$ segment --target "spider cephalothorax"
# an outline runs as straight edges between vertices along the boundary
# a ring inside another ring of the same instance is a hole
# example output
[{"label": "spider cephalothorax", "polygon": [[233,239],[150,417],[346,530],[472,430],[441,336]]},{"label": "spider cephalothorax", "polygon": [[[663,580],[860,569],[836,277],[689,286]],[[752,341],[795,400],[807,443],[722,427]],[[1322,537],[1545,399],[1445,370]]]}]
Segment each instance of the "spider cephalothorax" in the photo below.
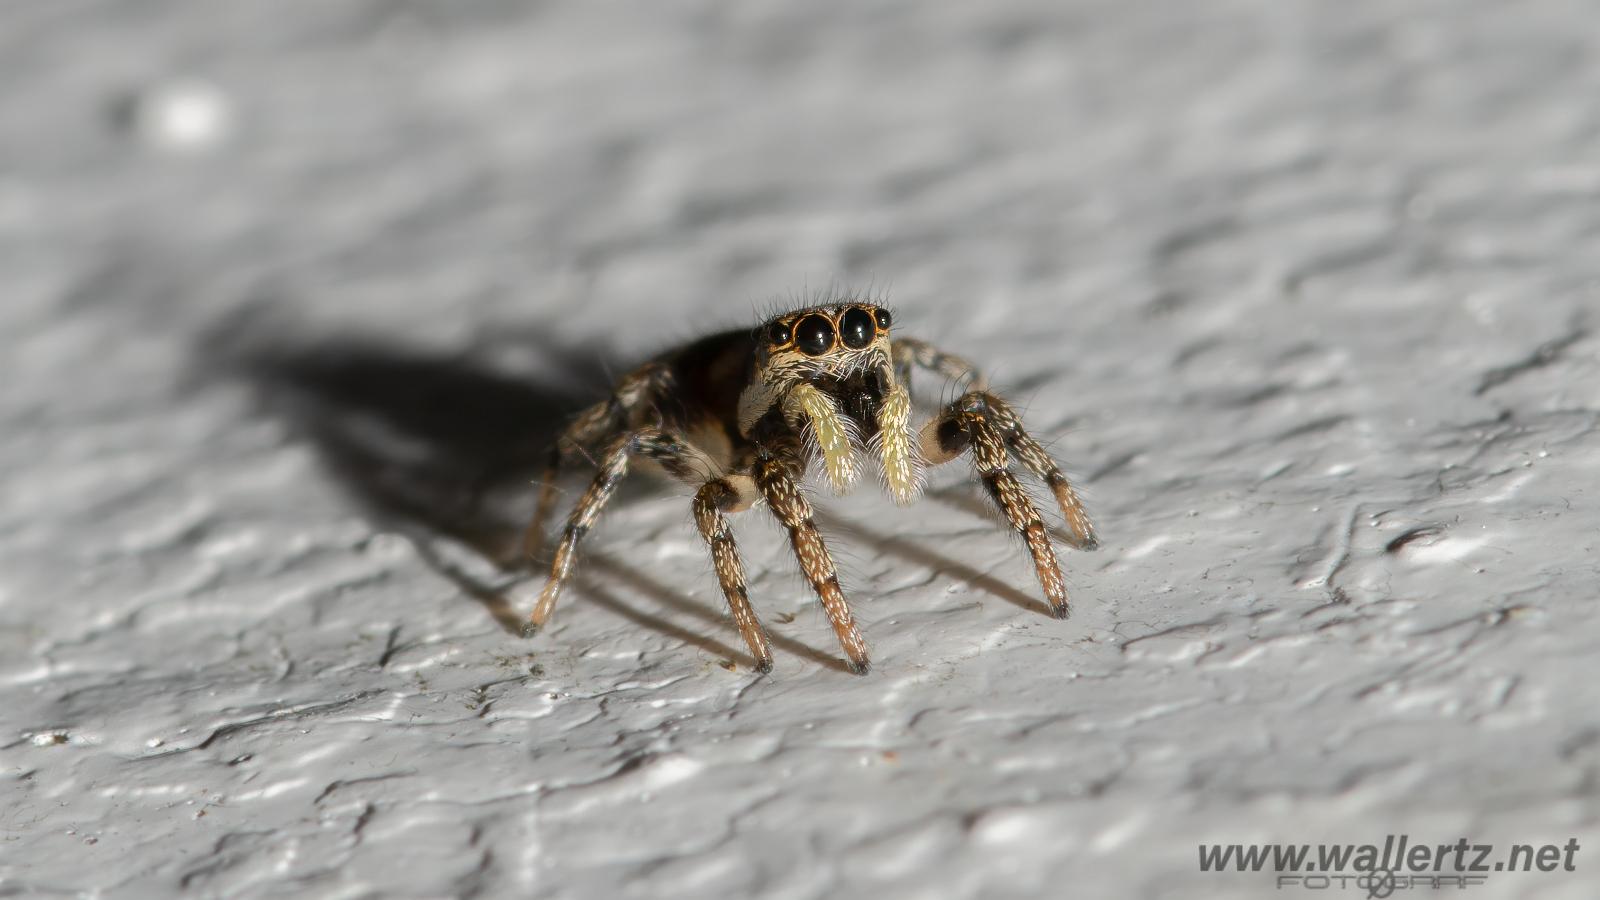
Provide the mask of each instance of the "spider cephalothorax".
[{"label": "spider cephalothorax", "polygon": [[[800,483],[811,464],[818,461],[835,491],[847,491],[858,475],[858,458],[876,456],[889,494],[904,505],[915,498],[922,469],[967,454],[994,503],[1024,541],[1053,615],[1064,618],[1069,610],[1064,581],[1043,517],[1009,466],[1013,457],[1051,489],[1077,547],[1094,549],[1094,531],[1073,489],[1048,454],[1025,430],[1009,404],[985,389],[973,366],[917,340],[890,337],[891,314],[873,303],[855,299],[809,307],[775,316],[753,331],[731,331],[710,336],[663,355],[621,379],[610,398],[580,415],[552,450],[529,538],[529,556],[537,555],[559,465],[577,454],[597,460],[600,470],[569,517],[528,627],[533,632],[547,620],[572,569],[576,549],[634,458],[644,458],[695,489],[694,514],[733,616],[761,671],[771,670],[771,647],[748,599],[743,569],[727,517],[764,500],[784,525],[804,574],[818,595],[855,672],[865,673],[869,657]],[[909,382],[912,368],[925,369],[964,383],[965,392],[914,432]]]}]

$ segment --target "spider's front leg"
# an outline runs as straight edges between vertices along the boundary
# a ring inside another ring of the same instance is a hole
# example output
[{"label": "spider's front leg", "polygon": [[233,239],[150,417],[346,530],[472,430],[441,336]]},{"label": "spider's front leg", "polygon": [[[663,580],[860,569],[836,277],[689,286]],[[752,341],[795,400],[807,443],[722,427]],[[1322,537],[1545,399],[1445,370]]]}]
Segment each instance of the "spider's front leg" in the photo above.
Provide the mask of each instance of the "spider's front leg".
[{"label": "spider's front leg", "polygon": [[1083,550],[1097,550],[1098,541],[1087,513],[1070,483],[1046,450],[1025,430],[1018,416],[1008,403],[987,389],[981,372],[965,359],[944,352],[924,341],[902,337],[896,340],[893,348],[894,364],[908,384],[912,367],[929,370],[967,387],[964,395],[944,408],[944,413],[926,426],[920,442],[926,459],[932,466],[948,461],[965,449],[964,445],[947,449],[937,433],[940,428],[948,429],[959,410],[969,408],[983,411],[1004,440],[1004,444],[1021,459],[1026,467],[1049,487],[1071,532],[1074,545]]},{"label": "spider's front leg", "polygon": [[714,569],[736,624],[756,662],[756,669],[764,674],[770,672],[773,666],[772,649],[750,602],[742,563],[726,512],[736,512],[748,508],[756,498],[755,487],[748,475],[730,475],[709,481],[702,485],[695,495],[693,508],[696,524],[711,553]]},{"label": "spider's front leg", "polygon": [[842,590],[832,558],[815,524],[811,506],[801,492],[798,478],[799,466],[770,455],[764,455],[756,461],[753,472],[756,484],[772,510],[788,531],[791,544],[804,574],[818,596],[837,636],[847,655],[851,670],[857,674],[866,674],[870,666],[867,647],[855,624]]},{"label": "spider's front leg", "polygon": [[1002,511],[1011,527],[1023,537],[1051,610],[1056,617],[1065,618],[1069,612],[1068,597],[1060,567],[1041,514],[1009,467],[1008,447],[1014,450],[1028,468],[1048,484],[1056,497],[1079,546],[1092,550],[1096,545],[1093,530],[1077,496],[1043,448],[1027,434],[1010,406],[988,391],[971,391],[947,406],[942,414],[925,425],[921,437],[922,453],[931,465],[941,464],[967,451],[990,497]]},{"label": "spider's front leg", "polygon": [[992,421],[996,423],[1011,449],[1034,475],[1042,480],[1051,491],[1072,534],[1073,542],[1079,549],[1091,551],[1098,548],[1098,541],[1093,526],[1079,497],[1052,457],[1023,427],[1020,419],[1007,403],[990,393],[980,391],[979,395],[988,410]]}]

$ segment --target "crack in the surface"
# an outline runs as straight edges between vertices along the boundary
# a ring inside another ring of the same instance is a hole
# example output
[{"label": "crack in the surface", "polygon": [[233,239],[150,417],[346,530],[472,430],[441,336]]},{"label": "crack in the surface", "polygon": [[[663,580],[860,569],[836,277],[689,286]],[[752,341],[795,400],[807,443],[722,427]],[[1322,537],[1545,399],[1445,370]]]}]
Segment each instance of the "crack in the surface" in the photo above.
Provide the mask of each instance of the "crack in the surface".
[{"label": "crack in the surface", "polygon": [[381,653],[377,664],[380,669],[386,668],[400,648],[398,642],[401,626],[395,625],[387,632],[384,649]]},{"label": "crack in the surface", "polygon": [[1341,414],[1335,414],[1299,424],[1280,433],[1272,440],[1277,443],[1281,443],[1293,438],[1320,433],[1331,430],[1349,421],[1351,417]]},{"label": "crack in the surface", "polygon": [[1336,580],[1350,561],[1356,523],[1364,504],[1352,504],[1346,512],[1339,527],[1335,530],[1336,542],[1325,565],[1324,573],[1305,582],[1302,587],[1323,587],[1328,597],[1328,601],[1303,613],[1302,618],[1309,617],[1331,606],[1341,606],[1349,604],[1350,598],[1343,588],[1336,584]]},{"label": "crack in the surface", "polygon": [[1413,542],[1426,541],[1432,543],[1431,539],[1443,534],[1446,529],[1445,524],[1431,523],[1410,528],[1389,541],[1384,548],[1384,553],[1392,555],[1397,554]]},{"label": "crack in the surface", "polygon": [[351,786],[415,776],[418,770],[405,770],[401,771],[349,779],[341,779],[330,782],[312,801],[313,806],[321,805],[323,801],[336,791]]},{"label": "crack in the surface", "polygon": [[1282,282],[1284,293],[1292,296],[1300,293],[1308,281],[1314,278],[1344,271],[1381,259],[1391,251],[1392,247],[1389,233],[1385,233],[1373,239],[1332,250],[1304,261],[1287,273]]},{"label": "crack in the surface", "polygon": [[268,840],[278,833],[271,830],[248,830],[228,832],[217,839],[210,854],[211,860],[186,872],[179,880],[180,887],[187,890],[196,881],[225,870],[243,858],[247,858],[256,847],[256,841]]},{"label": "crack in the surface", "polygon": [[1570,332],[1539,345],[1529,356],[1510,364],[1492,369],[1483,375],[1474,391],[1474,396],[1480,396],[1527,373],[1547,367],[1559,361],[1564,351],[1588,336],[1588,329],[1575,326]]},{"label": "crack in the surface", "polygon": [[371,698],[389,693],[389,689],[368,689],[340,700],[323,703],[308,704],[276,710],[271,713],[245,720],[225,724],[216,728],[201,742],[191,747],[179,747],[167,751],[133,758],[139,761],[148,761],[208,748],[218,740],[234,733],[272,722],[296,719],[331,712],[351,706]]},{"label": "crack in the surface", "polygon": [[1423,650],[1416,656],[1402,663],[1398,669],[1354,691],[1351,696],[1356,699],[1365,699],[1376,694],[1391,684],[1400,688],[1417,678],[1445,668],[1454,662],[1459,670],[1466,662],[1462,655],[1482,637],[1486,630],[1495,628],[1511,620],[1521,607],[1514,607],[1495,610],[1445,624],[1432,629],[1412,633],[1408,638],[1442,635],[1477,622],[1485,626],[1473,629],[1463,638],[1449,645]]}]

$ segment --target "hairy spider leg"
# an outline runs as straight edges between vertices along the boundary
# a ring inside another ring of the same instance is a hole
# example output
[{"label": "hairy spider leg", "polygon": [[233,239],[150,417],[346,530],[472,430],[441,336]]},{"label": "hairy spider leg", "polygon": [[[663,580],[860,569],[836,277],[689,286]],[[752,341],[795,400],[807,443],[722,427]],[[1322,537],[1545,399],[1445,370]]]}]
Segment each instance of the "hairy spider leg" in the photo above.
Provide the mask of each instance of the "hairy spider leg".
[{"label": "hairy spider leg", "polygon": [[616,438],[606,450],[600,462],[600,470],[572,510],[555,553],[549,575],[524,630],[524,636],[531,636],[546,623],[572,571],[578,543],[590,529],[626,472],[637,434],[629,433]]},{"label": "hairy spider leg", "polygon": [[673,478],[697,488],[692,507],[696,524],[710,551],[715,572],[736,625],[752,654],[757,671],[768,674],[773,666],[773,655],[769,641],[750,602],[742,564],[730,523],[724,513],[742,511],[752,506],[758,495],[749,475],[722,475],[720,466],[705,453],[686,441],[660,431],[645,431],[635,440],[634,452],[655,461]]},{"label": "hairy spider leg", "polygon": [[1019,417],[1010,405],[984,387],[985,379],[974,365],[962,358],[942,352],[929,343],[914,339],[897,339],[893,346],[894,363],[907,379],[913,366],[934,372],[965,385],[966,394],[954,402],[950,407],[982,405],[991,411],[993,421],[1003,434],[1009,447],[1032,473],[1043,481],[1051,491],[1071,532],[1072,543],[1080,550],[1098,549],[1098,541],[1088,514],[1076,492],[1051,456],[1024,428]]},{"label": "hairy spider leg", "polygon": [[981,390],[985,388],[985,380],[978,368],[964,358],[943,352],[928,342],[913,338],[895,338],[891,350],[895,367],[906,384],[910,384],[910,374],[913,366],[938,374],[949,380],[962,384],[963,390]]},{"label": "hairy spider leg", "polygon": [[756,483],[773,512],[788,531],[791,545],[804,574],[819,598],[849,661],[851,671],[865,675],[871,666],[867,647],[857,628],[841,587],[832,558],[814,522],[812,508],[801,492],[797,479],[798,470],[793,464],[768,455],[764,455],[756,460],[753,472]]},{"label": "hairy spider leg", "polygon": [[1038,509],[1009,468],[1006,437],[987,407],[979,403],[969,403],[968,395],[946,407],[944,413],[926,424],[921,435],[922,451],[933,466],[949,461],[967,451],[988,494],[1004,515],[1011,528],[1023,538],[1051,612],[1058,618],[1065,618],[1069,612],[1068,598],[1063,576],[1044,521]]},{"label": "hairy spider leg", "polygon": [[731,476],[706,482],[696,493],[693,503],[694,518],[699,531],[710,549],[714,568],[737,627],[756,661],[756,669],[764,674],[770,672],[774,664],[771,646],[750,602],[742,563],[728,518],[724,513],[746,508],[754,501],[755,489],[748,476]]},{"label": "hairy spider leg", "polygon": [[625,433],[612,440],[601,457],[598,473],[573,508],[556,549],[549,576],[524,630],[527,635],[534,633],[547,621],[573,569],[578,544],[590,529],[628,471],[630,458],[637,455],[656,460],[674,477],[697,484],[717,474],[708,456],[655,428],[643,428]]},{"label": "hairy spider leg", "polygon": [[1048,452],[1024,429],[1019,417],[1007,403],[990,392],[969,392],[962,400],[969,404],[982,403],[989,411],[991,420],[1004,436],[1010,448],[1032,473],[1046,484],[1057,501],[1064,519],[1071,531],[1074,545],[1083,550],[1098,549],[1098,541],[1091,522],[1079,497]]},{"label": "hairy spider leg", "polygon": [[525,630],[534,632],[547,621],[575,562],[577,544],[593,524],[607,500],[626,473],[630,456],[645,457],[659,464],[671,477],[698,487],[693,506],[696,523],[711,552],[713,564],[735,623],[754,657],[756,670],[767,674],[773,667],[772,649],[749,600],[743,569],[732,532],[724,512],[736,512],[747,508],[755,501],[755,487],[748,475],[721,476],[715,463],[707,454],[684,441],[651,427],[621,437],[607,450],[600,471],[575,508],[563,534],[549,578]]},{"label": "hairy spider leg", "polygon": [[560,469],[569,456],[586,451],[595,444],[636,423],[638,411],[645,409],[671,385],[671,375],[669,367],[654,361],[631,372],[620,381],[608,398],[586,409],[562,433],[548,451],[534,513],[523,535],[523,556],[531,565],[542,552],[546,535],[546,524],[552,511]]}]

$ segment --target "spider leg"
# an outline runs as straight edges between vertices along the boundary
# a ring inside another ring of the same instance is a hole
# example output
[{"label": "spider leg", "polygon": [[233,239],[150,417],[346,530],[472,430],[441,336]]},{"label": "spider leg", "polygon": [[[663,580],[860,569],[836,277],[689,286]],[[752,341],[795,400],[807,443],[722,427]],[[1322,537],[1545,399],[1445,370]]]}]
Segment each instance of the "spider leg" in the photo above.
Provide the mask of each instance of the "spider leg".
[{"label": "spider leg", "polygon": [[600,460],[599,471],[571,512],[556,549],[549,576],[524,630],[529,636],[547,621],[571,573],[578,543],[590,529],[628,470],[630,458],[637,454],[658,461],[671,474],[683,480],[694,480],[696,465],[701,469],[701,479],[715,471],[706,455],[655,428],[642,428],[623,433],[610,442]]},{"label": "spider leg", "polygon": [[990,412],[993,421],[1005,437],[1008,445],[1030,471],[1047,485],[1057,502],[1078,548],[1085,550],[1097,550],[1098,542],[1092,524],[1082,503],[1072,486],[1043,446],[1028,434],[1014,410],[999,397],[987,392],[973,393],[968,398],[980,398]]},{"label": "spider leg", "polygon": [[522,542],[524,557],[530,563],[534,562],[543,550],[548,519],[553,509],[556,484],[563,463],[569,455],[580,452],[608,436],[613,436],[638,418],[638,412],[659,396],[670,383],[671,370],[661,363],[651,362],[622,377],[608,398],[584,410],[562,433],[548,452],[545,466],[539,481],[540,489],[534,513],[525,530]]},{"label": "spider leg", "polygon": [[762,495],[788,532],[791,544],[803,572],[818,596],[855,674],[866,674],[870,666],[867,647],[856,626],[840,585],[832,558],[815,524],[811,506],[802,494],[792,465],[771,456],[764,456],[756,461],[753,474]]},{"label": "spider leg", "polygon": [[545,526],[553,506],[556,484],[563,459],[563,453],[560,439],[549,448],[545,467],[540,478],[540,488],[534,514],[525,529],[522,543],[524,559],[531,565],[543,551],[545,537]]},{"label": "spider leg", "polygon": [[749,600],[744,571],[730,524],[724,512],[746,508],[755,500],[755,489],[747,476],[730,476],[706,482],[696,493],[693,504],[695,521],[710,550],[716,574],[736,624],[756,661],[756,669],[764,674],[770,672],[773,666],[772,649]]},{"label": "spider leg", "polygon": [[695,522],[711,553],[713,565],[736,625],[755,659],[758,672],[769,673],[774,665],[771,646],[750,603],[742,564],[731,527],[724,513],[741,511],[750,507],[756,499],[756,489],[748,475],[718,475],[720,468],[707,454],[678,438],[656,430],[641,432],[635,443],[635,452],[658,463],[674,478],[698,487],[693,503]]},{"label": "spider leg", "polygon": [[711,553],[714,569],[736,624],[756,662],[756,669],[764,674],[771,671],[774,662],[771,647],[749,600],[743,569],[731,527],[724,513],[742,511],[754,503],[756,496],[755,486],[748,475],[719,475],[720,467],[709,455],[681,439],[657,430],[640,432],[633,451],[658,463],[673,477],[685,483],[699,486],[692,505],[696,524]]},{"label": "spider leg", "polygon": [[1009,468],[1008,443],[1003,427],[995,421],[991,410],[979,403],[967,402],[970,394],[946,407],[944,414],[930,421],[922,433],[924,455],[934,464],[948,461],[964,452],[970,453],[974,467],[989,495],[1005,516],[1012,529],[1022,536],[1033,562],[1036,574],[1052,612],[1058,618],[1065,618],[1069,613],[1068,597],[1062,573],[1044,521],[1038,509]]},{"label": "spider leg", "polygon": [[600,470],[571,512],[556,550],[548,578],[524,629],[524,636],[532,636],[549,618],[572,569],[578,543],[590,529],[627,471],[630,456],[639,435],[626,433],[613,440],[606,450],[600,462]]},{"label": "spider leg", "polygon": [[905,382],[909,384],[911,369],[915,367],[936,373],[949,380],[964,384],[967,389],[982,390],[985,386],[985,380],[975,365],[961,357],[946,353],[926,341],[912,338],[894,338],[891,348],[893,363]]},{"label": "spider leg", "polygon": [[[973,364],[960,357],[945,353],[925,341],[901,337],[893,342],[894,365],[908,373],[913,366],[938,373],[967,387],[966,393],[947,408],[982,406],[989,411],[991,420],[1002,434],[1007,445],[1032,473],[1049,487],[1072,534],[1073,542],[1080,550],[1095,550],[1098,546],[1098,540],[1084,506],[1069,482],[1049,454],[1024,428],[1018,416],[1009,404],[985,388],[985,379]],[[925,432],[922,442],[926,458],[935,466],[954,457],[938,447],[938,441]],[[940,420],[935,420],[928,428],[937,428]]]},{"label": "spider leg", "polygon": [[770,672],[774,661],[771,647],[748,598],[743,569],[725,512],[747,509],[755,500],[755,489],[748,476],[717,476],[717,466],[708,455],[680,439],[652,427],[622,435],[609,446],[597,476],[574,509],[559,544],[550,575],[524,631],[533,632],[547,621],[572,568],[579,540],[586,534],[627,470],[630,456],[643,456],[661,465],[673,478],[700,486],[693,503],[696,522],[711,551],[713,563],[737,627],[755,658],[757,671]]}]

